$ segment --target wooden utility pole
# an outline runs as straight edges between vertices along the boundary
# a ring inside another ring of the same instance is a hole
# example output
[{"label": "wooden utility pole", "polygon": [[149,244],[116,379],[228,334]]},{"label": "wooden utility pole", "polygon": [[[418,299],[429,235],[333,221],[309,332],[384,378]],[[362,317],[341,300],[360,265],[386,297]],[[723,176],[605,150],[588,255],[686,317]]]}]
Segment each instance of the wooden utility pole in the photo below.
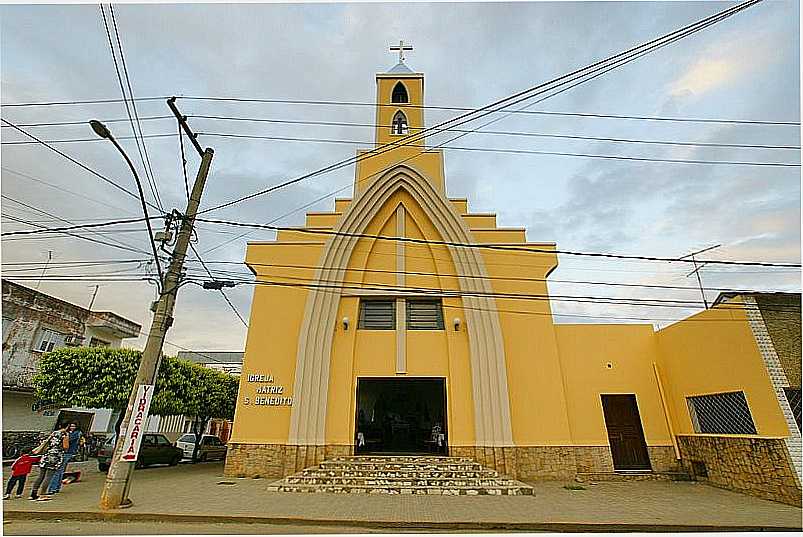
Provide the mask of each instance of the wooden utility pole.
[{"label": "wooden utility pole", "polygon": [[107,477],[101,494],[100,505],[101,509],[112,509],[126,507],[132,503],[128,495],[135,462],[123,461],[121,458],[124,444],[121,440],[129,428],[140,385],[155,385],[161,359],[163,346],[166,333],[173,322],[173,312],[183,266],[193,229],[194,221],[200,202],[214,152],[211,148],[201,149],[189,127],[186,123],[186,117],[181,115],[175,106],[175,96],[166,101],[181,125],[188,134],[202,158],[185,214],[182,219],[171,261],[160,290],[160,298],[151,306],[154,313],[147,341],[122,423]]}]

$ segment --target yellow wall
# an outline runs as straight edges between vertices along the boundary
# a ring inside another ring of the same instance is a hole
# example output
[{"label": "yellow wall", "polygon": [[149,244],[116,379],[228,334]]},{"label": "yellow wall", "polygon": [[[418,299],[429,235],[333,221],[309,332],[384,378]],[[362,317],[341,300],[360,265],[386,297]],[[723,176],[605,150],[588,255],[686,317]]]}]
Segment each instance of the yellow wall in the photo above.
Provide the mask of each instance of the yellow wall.
[{"label": "yellow wall", "polygon": [[[520,446],[609,444],[599,394],[635,393],[648,445],[669,445],[671,440],[652,364],[659,364],[675,433],[692,433],[685,396],[744,389],[760,435],[787,435],[786,425],[743,311],[713,309],[656,333],[646,325],[553,325],[546,278],[558,263],[554,243],[526,243],[524,229],[497,229],[495,214],[469,214],[466,199],[450,199],[455,216],[462,219],[475,243],[526,245],[539,253],[480,248],[492,292],[527,296],[495,298],[504,346],[513,443]],[[404,282],[397,281],[397,242],[360,237],[349,260],[344,281],[363,290],[343,289],[333,333],[326,414],[326,443],[352,445],[354,434],[357,378],[362,377],[430,376],[446,378],[448,435],[451,446],[471,446],[475,440],[471,360],[465,312],[461,298],[443,299],[445,330],[405,332],[407,374],[396,375],[397,331],[358,330],[360,296],[396,287],[460,290],[457,273],[446,245],[405,243],[404,248]],[[281,230],[275,242],[249,243],[246,261],[261,282],[285,283],[296,287],[259,285],[255,286],[232,442],[287,444],[291,407],[244,404],[262,384],[247,381],[250,374],[271,374],[286,396],[305,397],[293,392],[298,340],[305,313],[307,290],[298,286],[312,279],[327,237],[296,230]],[[357,196],[383,171],[402,161],[420,171],[445,198],[442,152],[401,147],[357,163],[355,173],[355,192]],[[364,232],[368,235],[396,236],[396,207],[405,208],[405,236],[439,242],[442,238],[424,210],[410,194],[400,190],[387,201]],[[338,198],[333,212],[308,214],[308,227],[335,229],[353,201]],[[399,139],[388,134],[394,108],[377,106],[377,144]],[[404,78],[412,104],[423,104],[423,78],[417,75]],[[388,103],[397,78],[377,76],[377,103]],[[424,126],[422,108],[404,107],[412,133]],[[454,331],[454,319],[459,319],[463,328]],[[348,330],[340,322],[346,316],[350,321]]]},{"label": "yellow wall", "polygon": [[[260,406],[243,404],[247,396],[251,402],[256,395],[256,389],[268,383],[248,383],[248,374],[273,374],[275,385],[284,387],[284,395],[297,396],[293,392],[298,333],[303,319],[307,290],[302,288],[270,285],[255,285],[250,319],[231,441],[249,443],[287,443],[291,406]],[[313,266],[317,264],[323,246],[322,242],[294,243],[249,243],[246,261],[257,275],[257,280],[293,284],[301,283],[299,278],[313,278],[312,269],[305,269],[265,266],[276,264],[303,266]]]},{"label": "yellow wall", "polygon": [[635,394],[647,445],[671,445],[672,441],[667,425],[653,368],[653,364],[657,357],[657,342],[652,325],[620,325],[606,324],[600,325],[581,324],[577,325],[556,325],[557,340],[559,345],[567,405],[573,441],[577,445],[609,445],[600,394]]},{"label": "yellow wall", "polygon": [[775,394],[765,365],[747,320],[745,311],[739,308],[740,304],[731,303],[710,309],[659,331],[657,335],[659,350],[659,365],[666,389],[676,434],[689,434],[694,432],[685,397],[690,396],[742,390],[745,394],[758,434],[768,436],[787,436],[789,432]]}]

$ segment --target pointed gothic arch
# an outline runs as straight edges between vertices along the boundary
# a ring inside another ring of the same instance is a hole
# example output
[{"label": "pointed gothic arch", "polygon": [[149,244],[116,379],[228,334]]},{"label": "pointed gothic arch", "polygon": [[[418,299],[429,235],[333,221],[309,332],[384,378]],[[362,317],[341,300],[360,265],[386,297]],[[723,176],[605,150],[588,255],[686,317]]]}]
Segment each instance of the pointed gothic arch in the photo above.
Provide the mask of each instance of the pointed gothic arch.
[{"label": "pointed gothic arch", "polygon": [[409,128],[407,118],[405,114],[400,110],[394,114],[391,125],[391,134],[396,135],[405,135],[409,133]]},{"label": "pointed gothic arch", "polygon": [[409,98],[408,93],[403,83],[400,80],[394,87],[391,98],[391,103],[409,103]]},{"label": "pointed gothic arch", "polygon": [[[454,266],[461,275],[458,279],[461,290],[471,294],[462,298],[469,342],[475,422],[475,446],[513,446],[505,356],[501,328],[495,301],[488,293],[492,291],[480,252],[473,248],[449,247]],[[324,246],[315,276],[317,281],[344,279],[350,258],[359,238],[391,196],[402,189],[415,199],[446,242],[471,243],[469,231],[447,199],[419,172],[407,165],[398,165],[374,181],[349,207],[335,230],[344,234],[333,236]],[[341,296],[341,290],[312,288],[308,292],[306,307],[299,338],[294,385],[295,400],[291,410],[289,444],[325,446],[326,418],[333,333]]]}]

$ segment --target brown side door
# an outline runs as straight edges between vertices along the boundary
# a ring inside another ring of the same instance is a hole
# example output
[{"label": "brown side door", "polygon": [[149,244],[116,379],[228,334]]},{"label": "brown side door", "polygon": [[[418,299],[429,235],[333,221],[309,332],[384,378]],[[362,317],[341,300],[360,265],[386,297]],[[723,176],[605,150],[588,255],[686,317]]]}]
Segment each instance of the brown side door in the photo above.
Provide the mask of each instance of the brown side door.
[{"label": "brown side door", "polygon": [[612,395],[602,394],[601,398],[613,461],[615,470],[651,470],[647,447],[643,431],[635,395],[634,394]]}]

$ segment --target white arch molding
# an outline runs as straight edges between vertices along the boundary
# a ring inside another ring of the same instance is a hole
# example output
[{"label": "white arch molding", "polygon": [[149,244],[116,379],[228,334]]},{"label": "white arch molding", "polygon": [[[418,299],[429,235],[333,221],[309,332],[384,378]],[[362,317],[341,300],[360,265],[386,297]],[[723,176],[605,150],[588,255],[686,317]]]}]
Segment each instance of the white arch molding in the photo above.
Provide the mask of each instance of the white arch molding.
[{"label": "white arch molding", "polygon": [[[305,313],[299,336],[289,439],[291,445],[324,445],[332,342],[341,293],[336,289],[311,288],[308,292]],[[489,296],[464,296],[466,325],[469,341],[475,420],[475,446],[513,446],[504,346],[495,300]],[[406,165],[398,165],[378,178],[354,200],[343,216],[335,231],[352,234],[362,234],[390,197],[399,190],[404,190],[416,200],[433,223],[445,242],[471,243],[469,231],[445,196],[439,193],[421,173]],[[484,294],[492,291],[481,254],[473,248],[448,247],[459,278],[460,289],[465,292]],[[342,280],[358,238],[353,236],[333,235],[324,247],[315,276],[315,280]]]}]

